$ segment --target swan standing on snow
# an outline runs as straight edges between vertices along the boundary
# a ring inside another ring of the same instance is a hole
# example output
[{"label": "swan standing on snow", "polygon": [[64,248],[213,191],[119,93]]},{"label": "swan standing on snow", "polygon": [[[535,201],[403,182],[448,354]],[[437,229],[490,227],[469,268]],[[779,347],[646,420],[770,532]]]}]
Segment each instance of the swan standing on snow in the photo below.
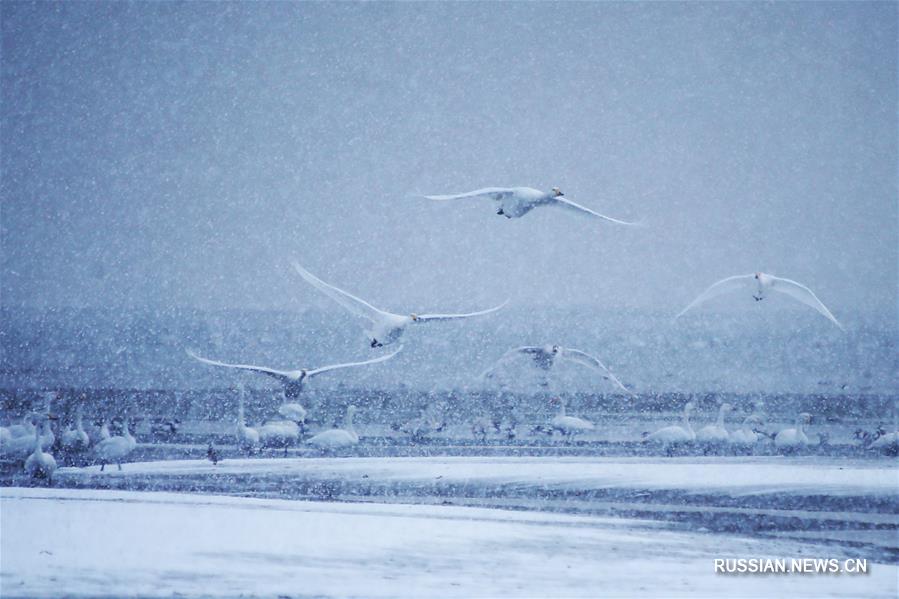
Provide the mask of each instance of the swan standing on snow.
[{"label": "swan standing on snow", "polygon": [[528,187],[514,187],[510,188],[490,187],[465,193],[446,195],[425,195],[424,198],[439,201],[446,201],[477,198],[482,199],[489,199],[497,202],[498,207],[497,214],[510,218],[520,218],[535,208],[542,206],[554,206],[567,209],[580,215],[607,221],[622,225],[634,225],[639,224],[620,220],[601,214],[567,199],[559,188],[553,187],[549,193]]},{"label": "swan standing on snow", "polygon": [[590,431],[595,429],[594,424],[588,420],[577,417],[567,415],[565,402],[561,397],[551,399],[551,403],[559,406],[559,410],[557,414],[551,421],[552,429],[560,432],[565,435],[570,439],[574,434]]},{"label": "swan standing on snow", "polygon": [[185,350],[190,356],[202,362],[210,365],[258,372],[274,378],[283,384],[285,396],[289,398],[295,398],[299,396],[307,380],[315,376],[337,369],[366,365],[385,361],[390,359],[402,350],[402,346],[392,353],[366,361],[338,364],[312,369],[301,369],[289,371],[282,371],[260,366],[225,363],[207,359],[198,355],[191,350]]},{"label": "swan standing on snow", "polygon": [[34,435],[35,431],[38,427],[36,425],[37,420],[43,416],[49,416],[53,400],[59,396],[56,392],[48,392],[43,394],[45,404],[43,412],[32,411],[24,415],[20,424],[13,424],[7,427],[0,427],[0,438],[4,442],[11,441],[17,438],[24,438],[30,443],[31,439]]},{"label": "swan standing on snow", "polygon": [[[8,439],[4,438],[2,443],[0,443],[0,455],[6,458],[10,458],[18,460],[25,459],[34,450],[35,434],[40,441],[40,428],[35,426],[38,415],[29,413],[26,417],[31,428],[31,435],[19,434],[15,436],[10,435]],[[20,431],[24,429],[17,429]]]},{"label": "swan standing on snow", "polygon": [[277,410],[281,416],[296,423],[302,427],[306,417],[307,412],[303,406],[296,402],[290,402],[284,403]]},{"label": "swan standing on snow", "polygon": [[99,442],[95,447],[95,453],[98,459],[101,463],[101,472],[104,471],[106,463],[114,463],[118,465],[118,470],[122,471],[122,461],[136,448],[137,444],[136,440],[131,434],[129,430],[127,418],[122,420],[122,435],[112,436]]},{"label": "swan standing on snow", "polygon": [[257,428],[260,444],[265,447],[280,447],[284,449],[284,455],[287,456],[287,447],[298,444],[300,437],[300,428],[295,422],[287,420],[267,422]]},{"label": "swan standing on snow", "polygon": [[244,390],[241,385],[237,390],[238,392],[238,414],[236,424],[236,429],[237,443],[239,448],[247,452],[255,452],[258,448],[260,444],[260,433],[255,429],[246,425],[245,421],[244,404]]},{"label": "swan standing on snow", "polygon": [[690,423],[689,418],[694,406],[692,402],[688,402],[684,407],[683,412],[683,424],[664,427],[653,433],[648,435],[644,439],[645,442],[658,443],[664,446],[669,450],[675,446],[693,442],[697,438]]},{"label": "swan standing on snow", "polygon": [[[34,434],[34,451],[26,460],[24,466],[25,472],[34,478],[46,478],[48,481],[48,485],[52,485],[52,478],[53,474],[57,468],[57,464],[55,459],[51,454],[43,452],[41,434],[37,428]],[[49,431],[49,420],[45,420],[42,425],[46,432]]]},{"label": "swan standing on snow", "polygon": [[99,442],[111,438],[111,434],[109,430],[108,421],[104,418],[101,423],[98,433],[98,438],[97,442]]},{"label": "swan standing on snow", "polygon": [[808,445],[809,441],[803,427],[811,422],[811,415],[807,413],[802,413],[797,416],[795,427],[784,429],[777,433],[774,439],[774,444],[778,449],[789,450],[794,450]]},{"label": "swan standing on snow", "polygon": [[[531,357],[535,367],[545,372],[550,372],[557,359],[567,360],[589,368],[599,373],[604,379],[608,380],[631,397],[637,397],[634,393],[625,387],[598,358],[577,349],[564,348],[558,345],[547,345],[545,346],[527,346],[514,349],[507,352],[497,361],[495,365],[480,375],[484,379],[491,379],[495,376],[497,367],[515,356],[523,355]],[[548,382],[544,379],[542,386],[548,386]]]},{"label": "swan standing on snow", "polygon": [[778,277],[764,273],[758,272],[752,274],[732,276],[717,282],[710,286],[677,315],[675,320],[691,309],[719,295],[733,291],[751,291],[753,297],[757,302],[763,300],[767,291],[772,290],[785,294],[806,305],[813,308],[842,330],[846,330],[842,326],[827,308],[809,288],[793,280]]},{"label": "swan standing on snow", "polygon": [[351,405],[347,408],[343,429],[332,429],[319,433],[307,440],[306,443],[317,447],[324,450],[331,449],[335,449],[352,446],[359,442],[359,437],[354,428],[353,423],[353,418],[356,410],[355,406]]},{"label": "swan standing on snow", "polygon": [[725,402],[720,405],[718,416],[716,423],[712,425],[708,425],[699,430],[696,434],[696,442],[712,445],[722,445],[727,443],[730,439],[730,435],[724,425],[724,418],[732,409],[732,405]]},{"label": "swan standing on snow", "polygon": [[8,427],[3,427],[0,431],[0,436],[7,440],[15,439],[21,437],[25,437],[30,440],[33,436],[36,428],[34,421],[37,415],[32,412],[24,415],[21,423],[11,425]]},{"label": "swan standing on snow", "polygon": [[28,413],[23,418],[21,424],[15,424],[8,427],[3,427],[0,431],[0,455],[7,457],[17,457],[22,458],[26,457],[33,448],[33,437],[38,429],[35,425],[36,419],[38,415],[34,413]]},{"label": "swan standing on snow", "polygon": [[67,430],[63,432],[61,440],[63,448],[67,451],[78,451],[86,448],[90,445],[90,440],[83,427],[82,408],[79,404],[76,412],[75,427],[73,430],[70,426]]},{"label": "swan standing on snow", "polygon": [[730,445],[737,447],[752,447],[756,445],[762,436],[752,426],[761,426],[761,419],[757,416],[753,414],[745,418],[741,428],[730,434]]},{"label": "swan standing on snow", "polygon": [[350,312],[371,322],[371,329],[365,332],[372,348],[390,344],[398,341],[408,326],[412,324],[420,324],[428,322],[461,319],[485,315],[499,310],[507,304],[507,300],[500,305],[489,309],[475,312],[458,314],[417,314],[403,315],[387,312],[376,308],[367,302],[351,294],[321,280],[295,262],[294,267],[302,278]]}]

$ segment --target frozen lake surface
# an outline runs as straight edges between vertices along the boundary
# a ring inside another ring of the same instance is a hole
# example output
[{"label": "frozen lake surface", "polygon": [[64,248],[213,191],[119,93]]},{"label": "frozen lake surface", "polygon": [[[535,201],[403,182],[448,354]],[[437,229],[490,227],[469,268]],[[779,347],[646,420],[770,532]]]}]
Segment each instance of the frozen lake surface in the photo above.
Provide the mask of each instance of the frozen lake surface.
[{"label": "frozen lake surface", "polygon": [[147,492],[20,488],[2,488],[2,596],[58,596],[62,588],[69,596],[259,596],[472,597],[495,596],[686,596],[895,597],[898,572],[896,564],[870,563],[868,575],[796,575],[738,576],[713,573],[715,557],[848,557],[843,549],[784,539],[686,532],[656,521],[448,506],[353,504]]}]

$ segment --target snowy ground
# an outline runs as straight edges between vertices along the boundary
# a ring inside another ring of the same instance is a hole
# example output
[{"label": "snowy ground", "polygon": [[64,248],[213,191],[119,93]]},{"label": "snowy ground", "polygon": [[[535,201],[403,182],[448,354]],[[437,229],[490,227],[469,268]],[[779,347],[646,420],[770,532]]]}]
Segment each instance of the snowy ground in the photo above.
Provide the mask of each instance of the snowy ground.
[{"label": "snowy ground", "polygon": [[760,576],[714,574],[715,557],[846,557],[842,549],[792,541],[684,532],[653,521],[441,506],[356,504],[120,491],[3,488],[2,596],[148,596],[343,596],[390,597],[453,596],[687,596],[896,597],[898,566],[872,562],[867,575],[784,574]]}]

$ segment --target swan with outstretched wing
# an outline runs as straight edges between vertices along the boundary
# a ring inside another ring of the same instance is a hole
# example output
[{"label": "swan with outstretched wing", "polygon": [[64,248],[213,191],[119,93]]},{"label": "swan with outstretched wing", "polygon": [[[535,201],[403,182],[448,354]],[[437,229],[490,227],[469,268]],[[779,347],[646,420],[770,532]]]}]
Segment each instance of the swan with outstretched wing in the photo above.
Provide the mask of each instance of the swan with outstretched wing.
[{"label": "swan with outstretched wing", "polygon": [[717,296],[735,291],[751,291],[753,298],[757,301],[763,300],[769,290],[780,292],[814,309],[829,320],[841,330],[845,330],[841,323],[837,320],[829,310],[807,286],[790,279],[782,278],[760,272],[751,274],[731,276],[714,283],[704,291],[680,312],[674,317],[677,319],[688,311],[700,305]]},{"label": "swan with outstretched wing", "polygon": [[370,341],[370,346],[374,348],[393,343],[400,339],[406,328],[410,325],[438,321],[443,321],[470,318],[489,314],[498,311],[507,304],[508,300],[497,306],[484,310],[469,313],[447,314],[411,314],[407,316],[388,312],[377,308],[364,300],[321,280],[299,264],[295,262],[294,267],[303,279],[352,313],[371,322],[371,327],[366,333]]},{"label": "swan with outstretched wing", "polygon": [[437,201],[445,201],[476,198],[493,200],[498,203],[497,214],[510,218],[520,218],[535,208],[542,206],[556,206],[584,216],[595,218],[622,225],[639,225],[640,223],[628,222],[607,216],[585,207],[566,198],[559,188],[554,187],[549,193],[529,187],[513,187],[509,188],[493,187],[488,187],[465,193],[442,195],[423,195],[424,198]]},{"label": "swan with outstretched wing", "polygon": [[329,371],[345,368],[354,367],[383,362],[392,358],[403,349],[401,345],[397,350],[389,354],[365,361],[335,364],[313,369],[279,370],[255,365],[226,363],[208,359],[200,356],[190,349],[185,350],[188,355],[201,362],[215,366],[261,373],[278,380],[284,387],[285,396],[289,398],[295,398],[299,396],[306,382],[311,378]]},{"label": "swan with outstretched wing", "polygon": [[637,397],[634,393],[625,387],[598,358],[580,350],[567,348],[557,345],[548,345],[544,346],[526,346],[513,349],[507,352],[489,369],[482,374],[480,378],[488,380],[494,378],[498,368],[517,356],[523,355],[530,357],[535,367],[545,372],[549,371],[554,365],[557,359],[561,359],[570,361],[598,372],[601,376],[632,397]]}]

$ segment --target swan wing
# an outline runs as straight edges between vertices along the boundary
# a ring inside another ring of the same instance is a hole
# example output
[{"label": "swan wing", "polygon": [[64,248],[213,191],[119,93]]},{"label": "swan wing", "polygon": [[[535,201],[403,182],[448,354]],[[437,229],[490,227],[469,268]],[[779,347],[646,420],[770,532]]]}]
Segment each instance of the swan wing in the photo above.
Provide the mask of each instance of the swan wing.
[{"label": "swan wing", "polygon": [[789,279],[777,277],[769,275],[773,281],[771,288],[776,291],[786,294],[806,305],[813,308],[828,319],[839,328],[845,331],[844,327],[837,320],[828,309],[809,288],[795,281]]},{"label": "swan wing", "polygon": [[483,198],[498,201],[515,194],[515,188],[488,187],[464,193],[444,195],[424,195],[423,197],[430,200],[443,201],[474,198]]},{"label": "swan wing", "polygon": [[479,376],[480,379],[490,379],[494,377],[497,368],[501,365],[507,362],[512,358],[520,354],[528,355],[531,354],[536,354],[544,351],[542,347],[536,346],[525,346],[509,350],[502,355],[496,362]]},{"label": "swan wing", "polygon": [[311,377],[333,370],[344,368],[361,366],[386,361],[392,358],[402,350],[402,345],[397,350],[389,354],[365,361],[336,364],[322,367],[310,370],[307,371],[307,377]]},{"label": "swan wing", "polygon": [[618,224],[632,226],[643,226],[638,222],[630,222],[617,219],[601,214],[565,198],[560,195],[551,199],[547,204],[558,206],[580,214],[602,219],[611,222]]},{"label": "swan wing", "polygon": [[755,276],[754,274],[732,276],[721,280],[713,284],[704,291],[697,297],[685,308],[675,316],[675,320],[691,309],[719,295],[733,291],[744,289],[747,282],[754,280]]},{"label": "swan wing", "polygon": [[198,355],[190,349],[185,349],[186,353],[195,359],[199,361],[210,365],[257,372],[270,376],[277,379],[282,382],[292,380],[294,372],[288,371],[281,371],[261,366],[240,364],[225,363],[204,358]]},{"label": "swan wing", "polygon": [[416,320],[413,322],[435,321],[456,319],[474,317],[484,315],[498,311],[508,304],[509,300],[507,300],[500,305],[484,310],[475,312],[459,314],[428,314],[418,315]]},{"label": "swan wing", "polygon": [[572,349],[564,349],[562,356],[572,361],[593,369],[599,371],[603,378],[609,380],[619,388],[632,397],[637,397],[631,390],[627,389],[619,379],[597,358],[580,350]]},{"label": "swan wing", "polygon": [[359,316],[375,322],[380,322],[384,317],[391,314],[376,308],[367,302],[345,291],[323,281],[301,266],[297,261],[292,264],[302,278],[349,311]]}]

